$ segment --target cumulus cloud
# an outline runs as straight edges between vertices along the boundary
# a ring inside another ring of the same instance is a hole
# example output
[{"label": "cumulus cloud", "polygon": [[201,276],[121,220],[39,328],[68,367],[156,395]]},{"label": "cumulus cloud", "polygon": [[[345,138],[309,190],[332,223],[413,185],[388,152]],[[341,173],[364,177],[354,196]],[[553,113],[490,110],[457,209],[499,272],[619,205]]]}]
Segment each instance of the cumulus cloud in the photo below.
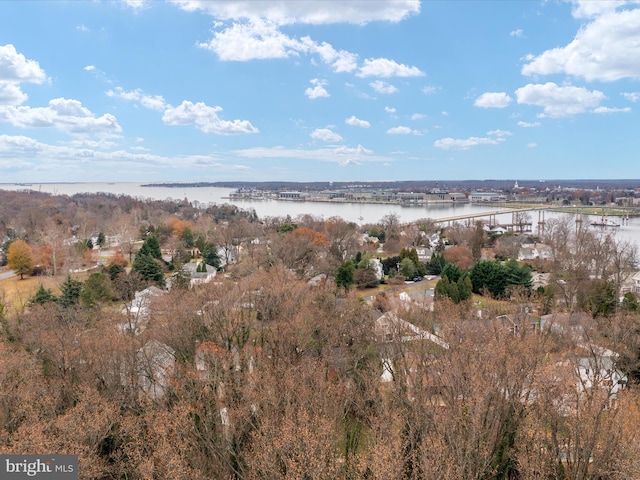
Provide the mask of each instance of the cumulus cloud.
[{"label": "cumulus cloud", "polygon": [[383,94],[392,94],[397,92],[398,90],[396,87],[381,80],[377,80],[370,83],[371,88],[378,93]]},{"label": "cumulus cloud", "polygon": [[521,29],[517,29],[512,31],[508,34],[511,36],[519,37],[523,37],[524,35],[523,30]]},{"label": "cumulus cloud", "polygon": [[525,128],[529,128],[536,127],[540,126],[540,122],[531,122],[519,121],[516,125]]},{"label": "cumulus cloud", "polygon": [[97,117],[77,100],[62,98],[57,98],[50,101],[47,107],[10,106],[0,107],[0,121],[5,122],[20,128],[54,128],[73,135],[95,135],[112,136],[122,131],[115,116],[108,113]]},{"label": "cumulus cloud", "polygon": [[398,135],[407,135],[409,134],[418,135],[421,133],[418,131],[410,128],[406,126],[398,126],[390,128],[386,131],[387,134]]},{"label": "cumulus cloud", "polygon": [[244,23],[235,23],[221,31],[215,31],[212,38],[208,42],[200,43],[200,47],[213,51],[222,61],[246,61],[258,59],[269,59],[286,58],[290,56],[298,56],[300,52],[305,52],[308,48],[305,44],[282,33],[275,23],[259,19]]},{"label": "cumulus cloud", "polygon": [[522,75],[537,75],[566,74],[592,81],[610,82],[625,78],[634,79],[640,78],[640,64],[637,60],[640,56],[640,8],[617,10],[621,2],[578,2],[573,11],[575,17],[589,19],[589,22],[580,28],[574,38],[568,45],[548,50],[537,56],[532,56],[522,68]]},{"label": "cumulus cloud", "polygon": [[15,82],[0,82],[0,106],[5,105],[19,105],[26,101],[28,97],[20,88],[19,84]]},{"label": "cumulus cloud", "polygon": [[315,99],[325,97],[329,97],[330,95],[326,89],[324,88],[328,83],[324,80],[317,79],[313,79],[309,81],[314,87],[309,87],[305,90],[305,94],[309,99]]},{"label": "cumulus cloud", "polygon": [[405,77],[416,77],[426,75],[419,68],[398,63],[393,60],[385,58],[377,58],[375,59],[366,59],[356,75],[359,77]]},{"label": "cumulus cloud", "polygon": [[318,128],[313,131],[310,135],[313,139],[321,140],[327,142],[339,142],[344,139],[338,134],[327,128]]},{"label": "cumulus cloud", "polygon": [[640,100],[640,92],[622,92],[621,95],[626,99],[634,103]]},{"label": "cumulus cloud", "polygon": [[369,121],[358,119],[356,116],[352,116],[346,119],[345,118],[345,123],[352,126],[356,126],[364,128],[370,128],[371,125]]},{"label": "cumulus cloud", "polygon": [[24,82],[40,84],[46,82],[47,78],[44,72],[36,61],[27,59],[23,54],[18,53],[13,44],[8,44],[0,47],[0,81],[5,82]]},{"label": "cumulus cloud", "polygon": [[451,149],[466,150],[481,145],[497,145],[501,143],[505,140],[504,136],[500,136],[496,137],[470,137],[466,139],[457,139],[449,137],[437,140],[433,143],[435,147],[447,150]]},{"label": "cumulus cloud", "polygon": [[90,72],[95,71],[96,67],[93,65],[86,65],[83,69],[88,72]]},{"label": "cumulus cloud", "polygon": [[36,61],[27,59],[23,54],[18,53],[13,44],[8,44],[0,47],[0,106],[16,106],[21,104],[29,98],[21,89],[20,85],[22,82],[40,84],[48,80],[45,73]]},{"label": "cumulus cloud", "polygon": [[425,114],[417,113],[413,113],[410,118],[415,121],[420,120],[426,118],[426,116]]},{"label": "cumulus cloud", "polygon": [[158,111],[163,111],[168,106],[164,98],[159,95],[146,95],[141,89],[137,89],[130,91],[126,91],[121,87],[116,87],[115,89],[106,91],[105,94],[110,97],[122,99],[124,100],[137,102],[146,108]]},{"label": "cumulus cloud", "polygon": [[435,94],[438,89],[437,87],[433,86],[426,86],[421,89],[424,94],[429,95]]},{"label": "cumulus cloud", "polygon": [[535,148],[539,145],[537,143],[531,142],[533,143],[528,143],[527,146],[529,148]]},{"label": "cumulus cloud", "polygon": [[248,120],[235,120],[231,121],[219,119],[218,113],[223,110],[220,106],[211,107],[202,102],[193,103],[185,100],[179,106],[175,107],[170,106],[164,112],[162,120],[166,125],[192,125],[206,133],[211,133],[219,135],[233,135],[258,133],[258,129],[253,126]]},{"label": "cumulus cloud", "polygon": [[385,112],[392,114],[395,114],[396,112],[396,108],[385,106]]},{"label": "cumulus cloud", "polygon": [[597,17],[604,14],[614,12],[619,7],[628,3],[627,0],[608,0],[604,1],[582,0],[573,0],[572,7],[572,15],[576,18],[580,19]]},{"label": "cumulus cloud", "polygon": [[301,41],[303,45],[305,45],[309,52],[318,54],[323,63],[330,65],[333,71],[337,73],[344,72],[351,72],[357,68],[357,64],[358,56],[350,52],[343,50],[336,50],[333,46],[326,42],[323,42],[319,44],[315,42],[308,37],[303,37]]},{"label": "cumulus cloud", "polygon": [[507,107],[512,100],[510,96],[504,92],[487,92],[482,94],[475,100],[474,104],[476,107],[487,108],[503,108]]},{"label": "cumulus cloud", "polygon": [[538,116],[560,117],[573,115],[583,113],[588,110],[597,107],[606,97],[603,93],[597,90],[591,91],[583,87],[567,86],[559,86],[551,81],[544,84],[529,84],[516,90],[515,92],[518,104],[534,105],[543,107],[544,113]]}]

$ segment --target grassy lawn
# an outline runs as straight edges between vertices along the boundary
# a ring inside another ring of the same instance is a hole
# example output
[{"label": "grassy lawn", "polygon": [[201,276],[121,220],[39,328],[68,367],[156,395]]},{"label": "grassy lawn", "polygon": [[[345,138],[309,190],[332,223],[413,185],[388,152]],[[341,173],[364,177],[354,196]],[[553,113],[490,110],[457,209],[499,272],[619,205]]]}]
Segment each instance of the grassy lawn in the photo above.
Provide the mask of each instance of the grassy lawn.
[{"label": "grassy lawn", "polygon": [[59,294],[59,285],[64,281],[66,277],[53,278],[45,276],[34,277],[26,276],[22,281],[19,276],[15,276],[8,279],[0,280],[0,302],[4,303],[9,314],[14,314],[21,311],[29,300],[35,293],[41,284],[52,290],[55,295]]}]

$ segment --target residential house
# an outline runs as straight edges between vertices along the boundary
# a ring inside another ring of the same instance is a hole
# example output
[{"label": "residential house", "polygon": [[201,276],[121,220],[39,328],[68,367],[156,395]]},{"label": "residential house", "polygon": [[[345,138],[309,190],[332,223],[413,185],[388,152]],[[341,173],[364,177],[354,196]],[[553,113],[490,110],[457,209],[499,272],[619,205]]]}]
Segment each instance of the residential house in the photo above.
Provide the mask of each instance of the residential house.
[{"label": "residential house", "polygon": [[171,379],[176,367],[175,351],[165,344],[152,339],[136,352],[136,374],[138,378],[140,392],[147,395],[154,400],[162,399],[166,394],[171,384]]},{"label": "residential house", "polygon": [[126,316],[126,320],[118,325],[118,329],[122,332],[137,335],[145,328],[152,310],[153,304],[162,296],[167,292],[155,286],[150,286],[143,290],[136,292],[133,300],[122,308],[122,313]]}]

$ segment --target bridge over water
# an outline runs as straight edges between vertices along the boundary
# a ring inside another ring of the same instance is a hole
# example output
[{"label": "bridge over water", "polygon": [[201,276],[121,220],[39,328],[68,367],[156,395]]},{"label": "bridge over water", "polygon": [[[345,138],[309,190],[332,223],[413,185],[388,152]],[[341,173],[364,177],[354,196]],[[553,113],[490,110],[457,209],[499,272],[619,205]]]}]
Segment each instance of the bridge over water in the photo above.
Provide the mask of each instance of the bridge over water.
[{"label": "bridge over water", "polygon": [[515,208],[511,209],[507,208],[493,211],[489,211],[474,213],[452,216],[438,218],[431,220],[435,223],[453,222],[456,221],[475,218],[490,217],[495,218],[496,215],[512,214],[522,212],[544,210],[552,208],[551,206],[536,205],[536,206],[521,208]]},{"label": "bridge over water", "polygon": [[464,214],[462,215],[451,216],[432,219],[434,223],[448,223],[449,225],[454,222],[464,220],[470,220],[476,218],[483,218],[488,217],[490,225],[494,226],[497,224],[496,219],[496,215],[501,215],[512,214],[512,224],[503,224],[503,226],[508,227],[518,226],[522,229],[526,225],[528,229],[532,226],[532,222],[517,222],[514,215],[517,213],[532,211],[539,211],[538,220],[538,226],[544,223],[544,212],[539,212],[553,207],[545,205],[533,205],[529,207],[515,208],[506,208],[498,210]]}]

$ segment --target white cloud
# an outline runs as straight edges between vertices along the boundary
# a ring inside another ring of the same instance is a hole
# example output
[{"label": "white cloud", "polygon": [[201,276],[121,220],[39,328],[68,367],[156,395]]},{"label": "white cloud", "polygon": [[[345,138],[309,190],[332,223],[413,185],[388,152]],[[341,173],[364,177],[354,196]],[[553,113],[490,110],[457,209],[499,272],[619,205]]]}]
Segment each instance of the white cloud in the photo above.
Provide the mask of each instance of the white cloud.
[{"label": "white cloud", "polygon": [[527,146],[529,148],[535,148],[539,145],[537,143],[533,142],[532,143],[528,143]]},{"label": "white cloud", "polygon": [[594,109],[594,113],[602,114],[615,113],[626,113],[631,111],[631,107],[617,108],[611,107],[601,106]]},{"label": "white cloud", "polygon": [[364,63],[360,68],[356,76],[361,77],[401,77],[411,77],[424,76],[425,74],[421,70],[414,66],[409,66],[395,62],[396,61],[384,58],[378,58],[374,59],[365,59]]},{"label": "white cloud", "polygon": [[282,25],[299,23],[304,24],[317,24],[347,23],[362,24],[374,21],[383,21],[398,22],[411,15],[420,13],[420,0],[379,0],[374,2],[358,0],[348,0],[340,2],[339,9],[333,2],[319,1],[292,1],[276,2],[245,0],[170,0],[187,11],[203,10],[214,17],[221,20],[235,20],[264,18]]},{"label": "white cloud", "polygon": [[331,66],[334,72],[338,73],[345,72],[351,72],[357,68],[357,55],[344,50],[337,51],[331,45],[326,42],[319,44],[315,42],[308,37],[302,37],[302,44],[306,46],[311,53],[317,53],[323,62]]},{"label": "white cloud", "polygon": [[94,70],[96,69],[94,65],[88,65],[83,68],[83,69],[88,72],[96,71]]},{"label": "white cloud", "polygon": [[[12,167],[19,166],[22,171],[30,170],[41,175],[43,171],[47,177],[55,181],[86,180],[86,174],[93,174],[95,178],[116,178],[119,172],[125,170],[129,172],[137,171],[141,173],[148,172],[149,168],[162,169],[184,168],[190,166],[209,170],[213,167],[220,171],[247,171],[250,167],[234,164],[225,164],[213,155],[199,155],[167,157],[157,155],[119,150],[102,151],[94,149],[109,146],[108,142],[86,140],[81,143],[87,146],[50,145],[26,136],[18,136],[0,135],[0,169],[4,165]],[[91,164],[91,169],[87,171],[87,164]],[[74,178],[72,172],[79,172]]]},{"label": "white cloud", "polygon": [[318,128],[313,131],[310,135],[313,139],[321,140],[327,142],[339,142],[344,139],[338,134],[327,128]]},{"label": "white cloud", "polygon": [[223,110],[220,106],[211,107],[202,102],[193,103],[185,100],[179,106],[175,107],[169,106],[164,112],[162,119],[165,124],[170,125],[193,125],[200,130],[206,133],[210,133],[220,135],[230,135],[258,133],[258,129],[253,126],[248,120],[237,120],[229,121],[220,119],[217,114]]},{"label": "white cloud", "polygon": [[410,118],[415,121],[424,119],[426,116],[425,114],[417,113],[413,113]]},{"label": "white cloud", "polygon": [[448,116],[449,115],[448,111],[443,111],[440,113],[444,116]]},{"label": "white cloud", "polygon": [[414,130],[406,126],[397,126],[391,128],[386,131],[387,134],[398,135],[409,135],[407,134],[419,135],[420,131]]},{"label": "white cloud", "polygon": [[323,87],[327,85],[327,83],[325,80],[313,79],[309,81],[314,87],[308,87],[305,91],[306,96],[311,99],[315,99],[325,97],[329,97],[330,95],[326,89]]},{"label": "white cloud", "polygon": [[5,105],[19,105],[26,101],[28,97],[20,88],[19,84],[16,82],[0,82],[0,106]]},{"label": "white cloud", "polygon": [[161,95],[146,95],[141,89],[137,89],[130,91],[126,91],[120,87],[116,87],[115,89],[106,91],[105,94],[110,97],[117,98],[129,101],[134,101],[139,103],[146,108],[158,111],[162,111],[169,106]]},{"label": "white cloud", "polygon": [[504,141],[505,137],[472,137],[465,139],[456,139],[449,137],[437,140],[433,143],[435,147],[447,150],[451,149],[466,150],[479,145],[497,145]]},{"label": "white cloud", "polygon": [[345,118],[345,123],[352,126],[356,126],[364,128],[370,128],[371,125],[369,121],[358,119],[356,116],[352,116],[346,119]]},{"label": "white cloud", "polygon": [[377,80],[370,83],[371,88],[378,93],[383,94],[392,94],[397,92],[398,90],[396,87],[381,80]]},{"label": "white cloud", "polygon": [[523,37],[524,35],[524,33],[522,29],[517,29],[512,31],[508,34],[511,36],[518,37]]},{"label": "white cloud", "polygon": [[246,61],[258,59],[269,59],[286,58],[290,56],[298,56],[300,52],[305,52],[309,48],[305,44],[282,33],[278,28],[278,24],[258,19],[243,23],[235,23],[221,31],[215,31],[211,40],[205,43],[199,43],[200,47],[213,51],[222,61]]},{"label": "white cloud", "polygon": [[640,100],[640,92],[622,92],[621,95],[626,99],[634,103]]},{"label": "white cloud", "polygon": [[249,158],[274,158],[304,160],[325,161],[334,162],[344,166],[348,165],[359,164],[366,162],[377,162],[391,160],[387,157],[374,155],[372,150],[366,148],[359,144],[357,147],[337,146],[311,150],[299,149],[291,149],[283,147],[258,147],[239,150],[232,152],[240,157]]},{"label": "white cloud", "polygon": [[431,95],[436,93],[438,89],[438,87],[432,86],[426,86],[421,89],[423,93],[427,95]]},{"label": "white cloud", "polygon": [[0,121],[6,122],[16,127],[23,128],[37,128],[52,127],[73,135],[100,135],[110,137],[122,131],[118,123],[116,117],[108,113],[97,117],[85,107],[78,100],[61,98],[57,98],[50,101],[48,107],[8,106],[0,107]]},{"label": "white cloud", "polygon": [[395,114],[396,112],[396,108],[385,106],[385,112],[392,114]]},{"label": "white cloud", "polygon": [[130,7],[134,9],[140,9],[146,7],[147,0],[121,0],[123,3]]},{"label": "white cloud", "polygon": [[475,100],[474,104],[476,107],[487,108],[503,108],[507,107],[512,100],[510,96],[504,92],[486,92],[482,94]]},{"label": "white cloud", "polygon": [[32,60],[27,60],[24,55],[18,53],[13,44],[8,44],[0,47],[0,81],[17,82],[26,82],[40,84],[48,80],[45,73],[36,61]]},{"label": "white cloud", "polygon": [[87,32],[91,30],[83,24],[80,24],[76,26],[76,29],[83,32]]},{"label": "white cloud", "polygon": [[540,126],[540,122],[531,122],[519,121],[516,125],[525,128],[529,128],[536,127]]},{"label": "white cloud", "polygon": [[608,2],[580,2],[574,11],[574,15],[580,18],[588,18],[593,20],[580,28],[574,38],[568,45],[548,50],[537,56],[530,58],[522,68],[522,75],[537,75],[566,74],[592,81],[610,82],[625,78],[636,79],[640,78],[640,41],[640,8],[616,11],[616,7],[622,4],[610,1]]},{"label": "white cloud", "polygon": [[573,0],[572,9],[572,15],[576,18],[582,19],[587,18],[592,18],[600,16],[604,14],[614,12],[619,7],[627,3],[627,0],[608,0],[604,1],[584,0]]},{"label": "white cloud", "polygon": [[512,134],[511,132],[498,129],[490,131],[489,132],[488,130],[487,135],[501,137],[511,136]]},{"label": "white cloud", "polygon": [[559,86],[551,81],[544,84],[529,84],[520,88],[515,92],[518,104],[523,104],[540,106],[544,108],[544,113],[539,116],[560,117],[583,113],[589,109],[597,107],[606,97],[603,93],[597,90],[590,91],[582,87],[568,86]]}]

